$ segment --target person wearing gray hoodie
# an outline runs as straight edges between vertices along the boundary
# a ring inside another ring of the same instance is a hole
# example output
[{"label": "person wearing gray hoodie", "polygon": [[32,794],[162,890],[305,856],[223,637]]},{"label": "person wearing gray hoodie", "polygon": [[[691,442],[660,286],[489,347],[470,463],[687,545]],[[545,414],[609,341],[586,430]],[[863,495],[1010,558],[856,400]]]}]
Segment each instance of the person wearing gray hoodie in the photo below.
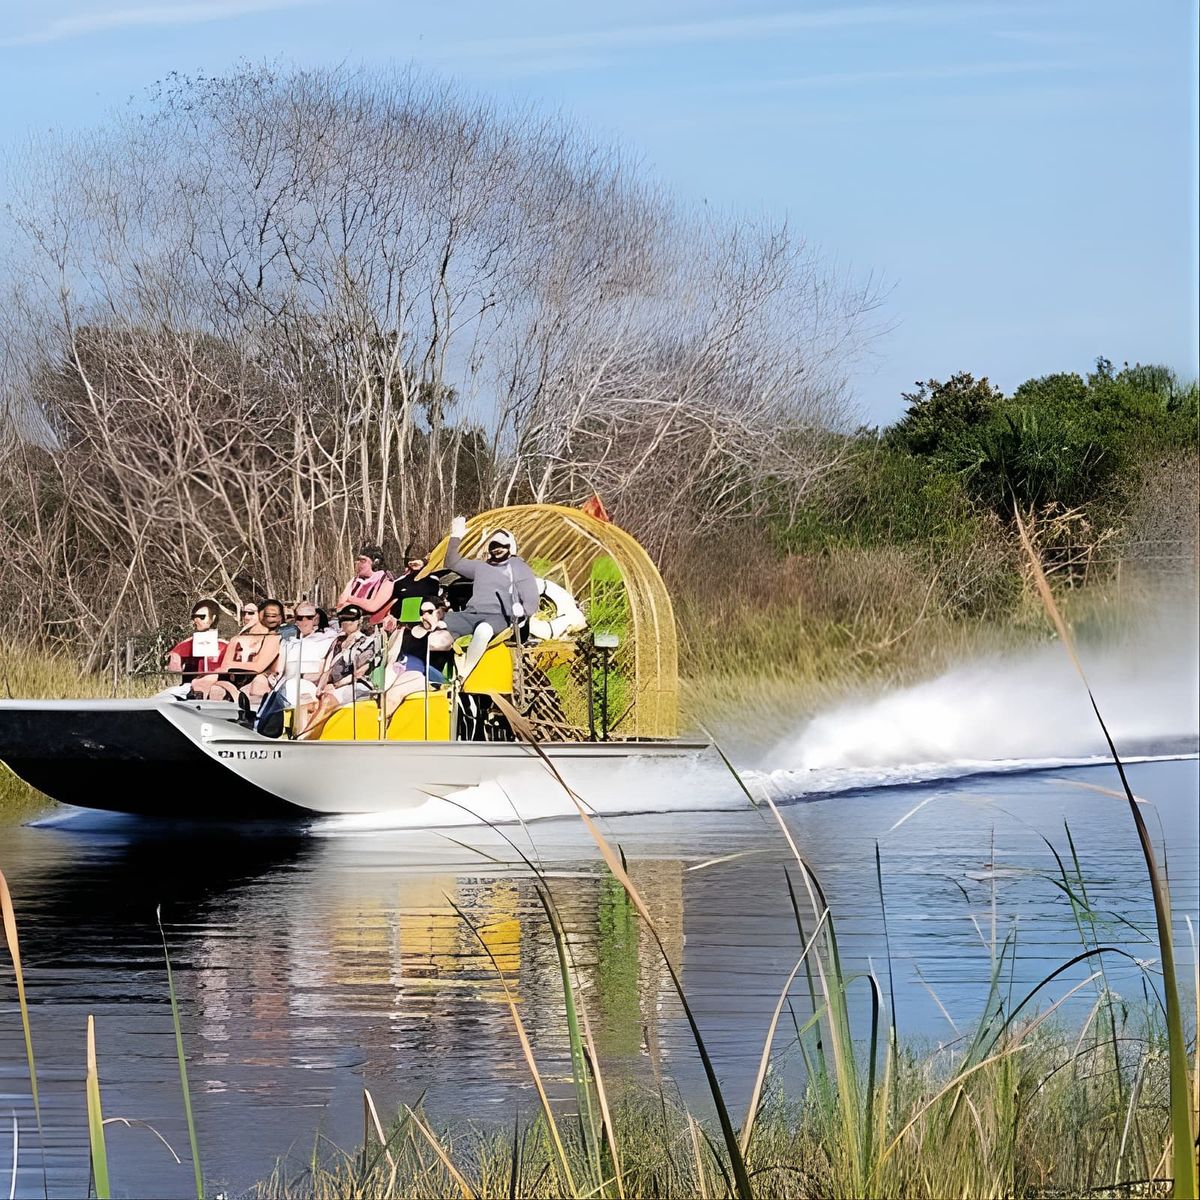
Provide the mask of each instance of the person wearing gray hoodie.
[{"label": "person wearing gray hoodie", "polygon": [[497,529],[488,536],[484,560],[468,559],[459,554],[459,546],[466,533],[466,518],[456,517],[452,523],[451,534],[445,557],[445,565],[473,583],[471,598],[465,609],[446,613],[445,626],[456,637],[472,634],[472,640],[460,669],[460,676],[465,679],[476,664],[496,632],[509,626],[514,620],[520,624],[536,613],[539,602],[539,591],[536,578],[528,565],[516,554],[517,544],[514,536],[509,530]]}]

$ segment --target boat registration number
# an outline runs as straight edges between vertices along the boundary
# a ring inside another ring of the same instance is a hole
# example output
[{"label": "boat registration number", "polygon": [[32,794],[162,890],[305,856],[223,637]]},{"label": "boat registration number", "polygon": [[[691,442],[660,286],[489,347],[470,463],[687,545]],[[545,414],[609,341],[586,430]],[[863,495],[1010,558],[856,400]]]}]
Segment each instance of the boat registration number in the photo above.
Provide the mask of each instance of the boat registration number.
[{"label": "boat registration number", "polygon": [[223,759],[255,760],[276,759],[282,758],[282,751],[278,749],[239,749],[237,750],[218,750],[217,757]]}]

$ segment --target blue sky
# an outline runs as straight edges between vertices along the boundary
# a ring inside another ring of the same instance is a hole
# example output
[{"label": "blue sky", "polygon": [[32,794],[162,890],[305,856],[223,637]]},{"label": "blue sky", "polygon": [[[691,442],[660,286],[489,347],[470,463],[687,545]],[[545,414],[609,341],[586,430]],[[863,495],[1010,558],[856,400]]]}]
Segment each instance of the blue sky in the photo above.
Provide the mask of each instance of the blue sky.
[{"label": "blue sky", "polygon": [[244,57],[316,64],[417,64],[499,97],[520,99],[572,116],[595,135],[633,150],[651,174],[690,202],[786,219],[842,272],[879,279],[886,292],[880,316],[890,327],[855,373],[855,390],[867,420],[893,420],[912,381],[970,369],[1008,390],[1030,375],[1089,367],[1094,358],[1166,362],[1185,375],[1197,374],[1197,6],[1194,0],[889,3],[804,3],[613,0],[601,7],[518,0],[417,5],[397,0],[41,0],[0,15],[0,151],[19,147],[32,133],[88,126],[169,72],[217,71]]}]

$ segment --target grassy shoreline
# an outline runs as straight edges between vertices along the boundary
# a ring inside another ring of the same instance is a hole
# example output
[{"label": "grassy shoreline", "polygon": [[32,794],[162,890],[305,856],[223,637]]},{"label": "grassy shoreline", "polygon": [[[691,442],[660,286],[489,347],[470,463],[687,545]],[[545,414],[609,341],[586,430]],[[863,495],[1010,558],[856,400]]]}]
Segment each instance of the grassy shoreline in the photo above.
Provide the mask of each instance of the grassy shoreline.
[{"label": "grassy shoreline", "polygon": [[[754,1196],[766,1200],[806,1200],[817,1197],[1154,1197],[1171,1195],[1171,1178],[1164,1166],[1168,1138],[1165,1042],[1159,1035],[1124,1047],[1122,1075],[1112,1075],[1110,1046],[1102,1039],[1080,1050],[1080,1029],[1043,1028],[1023,1041],[1017,1035],[995,1052],[995,1061],[962,1080],[964,1053],[944,1050],[925,1057],[897,1046],[890,1121],[871,1113],[881,1131],[906,1130],[883,1145],[863,1176],[840,1104],[831,1097],[828,1077],[813,1083],[798,1097],[774,1090],[764,1097],[745,1161]],[[336,1200],[347,1197],[531,1196],[711,1197],[737,1195],[715,1121],[698,1118],[665,1091],[631,1090],[611,1099],[612,1143],[619,1148],[620,1190],[611,1151],[602,1156],[599,1173],[576,1113],[559,1116],[558,1132],[565,1154],[559,1155],[546,1117],[505,1129],[503,1123],[432,1125],[421,1112],[406,1111],[381,1131],[368,1126],[361,1144],[349,1151],[328,1145],[304,1162],[284,1162],[251,1193],[259,1200]]]},{"label": "grassy shoreline", "polygon": [[[571,1066],[566,1080],[548,1075],[524,1029],[523,1004],[509,1004],[515,1039],[493,1053],[524,1058],[533,1112],[434,1123],[415,1098],[392,1116],[363,1091],[361,1141],[343,1149],[317,1134],[310,1150],[282,1160],[247,1193],[259,1200],[332,1200],[395,1197],[731,1197],[788,1200],[833,1197],[1187,1197],[1172,1175],[1172,1038],[1160,998],[1165,979],[1152,962],[1138,963],[1144,987],[1131,982],[1124,996],[1111,990],[1104,966],[1126,952],[1107,943],[1114,914],[1093,906],[1069,832],[1056,850],[1057,882],[1074,917],[1079,949],[1035,984],[1015,989],[1016,930],[978,934],[992,970],[974,1017],[940,1043],[905,1035],[894,1015],[890,950],[862,974],[846,969],[839,948],[840,926],[775,809],[762,812],[793,851],[772,901],[795,915],[794,970],[780,973],[774,1019],[750,1035],[763,1054],[751,1095],[733,1095],[714,1077],[711,1094],[686,1105],[661,1064],[649,1073],[656,1082],[624,1083],[596,1051],[587,1009],[600,1001],[581,982],[558,911],[554,877],[528,862],[546,913],[541,934],[560,951],[561,996],[551,1019],[568,1037]],[[100,1085],[116,1070],[99,1042],[94,1063],[92,1158],[96,1181],[108,1175]],[[615,848],[596,830],[597,850],[652,938],[655,924]],[[0,873],[0,905],[19,986],[23,984],[16,939],[22,914],[13,911]],[[190,1100],[178,1004],[168,958],[164,983],[176,1029],[185,1102]],[[513,966],[492,954],[465,911],[458,915],[488,954],[499,988],[507,995]],[[1193,996],[1187,1031],[1189,1097],[1200,1079]],[[35,1048],[47,1032],[19,992],[21,1017],[31,1020],[30,1075],[36,1079]],[[206,1150],[204,1120],[197,1128],[189,1113],[187,1122],[195,1160]],[[884,933],[888,923],[886,861],[878,874]],[[707,1057],[702,1028],[694,1027],[695,1053]],[[108,1189],[96,1184],[96,1195],[122,1194],[115,1174]],[[22,1154],[36,1154],[29,1129],[21,1135]],[[197,1197],[216,1195],[215,1182],[200,1182]],[[716,1106],[729,1115],[725,1131]]]}]

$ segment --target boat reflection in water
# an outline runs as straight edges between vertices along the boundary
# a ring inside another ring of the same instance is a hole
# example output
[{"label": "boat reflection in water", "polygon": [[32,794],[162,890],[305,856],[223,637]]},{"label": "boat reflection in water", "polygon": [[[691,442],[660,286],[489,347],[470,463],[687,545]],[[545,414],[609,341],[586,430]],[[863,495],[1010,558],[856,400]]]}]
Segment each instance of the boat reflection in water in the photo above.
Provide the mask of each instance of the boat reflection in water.
[{"label": "boat reflection in water", "polygon": [[[484,831],[480,854],[431,832],[335,838],[240,831],[234,837],[92,818],[84,836],[73,827],[6,830],[6,858],[21,928],[53,1179],[68,1191],[87,1179],[87,1140],[79,1079],[86,1011],[95,1015],[106,1115],[148,1118],[186,1160],[181,1168],[149,1149],[137,1130],[109,1127],[113,1173],[129,1190],[185,1195],[190,1179],[167,988],[154,916],[159,904],[170,949],[206,1171],[217,1182],[244,1188],[293,1146],[308,1147],[317,1128],[347,1147],[361,1138],[361,1087],[369,1086],[382,1113],[421,1098],[436,1118],[453,1119],[468,1092],[472,1114],[491,1108],[504,1119],[535,1101],[498,972],[515,1000],[552,1096],[570,1098],[569,1055],[558,957],[532,873],[503,842]],[[647,1073],[647,1057],[661,1053],[661,1025],[676,1013],[661,956],[618,883],[578,841],[560,859],[543,861],[599,1049],[615,1073]],[[677,966],[683,947],[683,866],[679,860],[631,861],[630,868]],[[0,1023],[0,1063],[24,1060],[18,1023]],[[29,1153],[22,1165],[24,1182],[40,1187],[40,1166]],[[0,1006],[9,1007],[9,980],[0,980]]]},{"label": "boat reflection in water", "polygon": [[[554,1076],[568,1071],[567,1034],[558,957],[534,878],[526,868],[487,864],[484,875],[477,860],[453,870],[431,864],[418,869],[340,870],[328,865],[319,871],[320,889],[298,903],[294,889],[266,914],[255,897],[255,931],[248,935],[221,925],[198,933],[192,954],[194,991],[189,995],[208,1054],[225,1061],[225,1047],[243,1033],[271,1045],[277,1059],[322,1067],[348,1055],[368,1073],[410,1072],[436,1093],[451,1060],[471,1062],[474,1080],[510,1081],[524,1069],[505,993],[518,1005],[523,1023]],[[563,921],[578,984],[602,1053],[627,1058],[658,1051],[658,1022],[676,1012],[661,954],[619,883],[599,867],[550,872],[549,886]],[[678,967],[683,948],[683,865],[678,859],[631,864],[631,874],[654,916],[664,945]]]}]

